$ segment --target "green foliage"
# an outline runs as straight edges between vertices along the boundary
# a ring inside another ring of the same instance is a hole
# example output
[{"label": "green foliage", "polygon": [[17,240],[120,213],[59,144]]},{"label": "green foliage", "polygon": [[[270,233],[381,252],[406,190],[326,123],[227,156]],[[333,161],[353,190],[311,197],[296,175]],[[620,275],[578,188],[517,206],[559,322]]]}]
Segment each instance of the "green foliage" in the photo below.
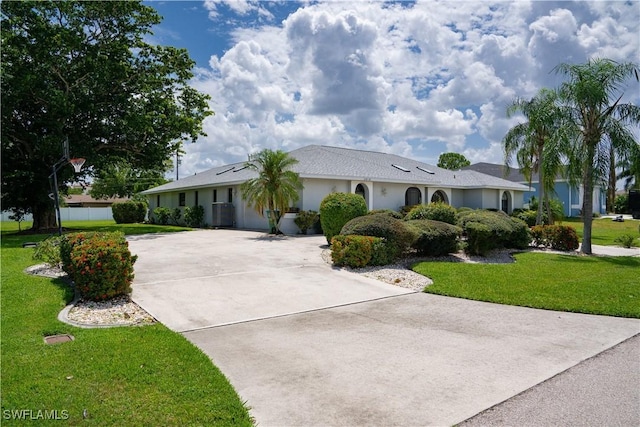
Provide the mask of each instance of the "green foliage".
[{"label": "green foliage", "polygon": [[307,230],[312,227],[313,227],[316,222],[319,221],[319,216],[318,212],[312,210],[308,211],[301,210],[303,211],[298,212],[294,220],[294,222],[300,230],[302,234],[307,234]]},{"label": "green foliage", "polygon": [[[549,199],[548,203],[551,209],[552,218],[554,222],[561,221],[564,219],[564,207],[562,203],[559,199]],[[549,208],[547,206],[547,202],[543,203],[542,222],[545,224],[549,224],[548,213]],[[529,205],[531,210],[536,211],[539,209],[539,200],[535,196],[531,197]],[[536,225],[535,223],[532,225]]]},{"label": "green foliage", "polygon": [[192,207],[185,207],[184,217],[186,225],[190,227],[198,228],[202,227],[204,220],[204,209],[201,205],[197,205]]},{"label": "green foliage", "polygon": [[541,225],[539,226],[534,226],[531,230],[532,239],[535,246],[549,247],[555,250],[566,251],[572,251],[578,249],[579,245],[579,239],[575,229],[571,226],[559,225]]},{"label": "green foliage", "polygon": [[181,215],[182,217],[182,212],[180,208],[174,208],[171,212],[170,217],[172,222],[176,225],[180,225]]},{"label": "green foliage", "polygon": [[411,247],[417,250],[419,254],[429,256],[439,256],[457,252],[458,248],[458,239],[462,232],[461,228],[444,222],[431,220],[410,220],[406,222],[410,227],[414,228],[416,237]]},{"label": "green foliage", "polygon": [[369,264],[372,258],[373,252],[373,243],[376,238],[368,236],[352,235],[337,235],[332,238],[331,245],[331,255],[334,265],[339,266],[348,266],[354,268],[360,268]]},{"label": "green foliage", "polygon": [[367,214],[367,207],[364,198],[356,194],[344,193],[331,193],[322,200],[320,206],[320,220],[322,229],[328,243],[331,243],[331,239],[340,232],[345,224],[352,219]]},{"label": "green foliage", "polygon": [[394,259],[401,255],[408,249],[415,238],[413,230],[407,226],[405,222],[392,217],[387,214],[383,214],[365,215],[354,218],[347,222],[343,227],[340,233],[342,235],[356,235],[378,237],[383,238],[386,249],[389,259]]},{"label": "green foliage", "polygon": [[266,211],[269,216],[269,222],[272,226],[271,233],[276,234],[280,232],[278,226],[278,212],[286,212],[287,208],[299,200],[299,192],[304,188],[298,173],[291,170],[299,161],[280,149],[276,151],[265,149],[252,156],[251,160],[245,164],[247,168],[258,173],[257,177],[245,181],[241,186],[242,197],[261,215]]},{"label": "green foliage", "polygon": [[49,198],[51,168],[62,156],[62,141],[68,140],[71,157],[84,157],[88,161],[77,176],[69,165],[59,169],[57,176],[61,192],[71,183],[100,171],[108,165],[121,160],[136,170],[163,170],[165,162],[184,141],[194,141],[203,134],[202,122],[211,112],[208,105],[209,96],[200,93],[190,85],[194,64],[186,50],[147,42],[149,33],[162,20],[155,10],[139,1],[115,2],[68,2],[0,1],[2,49],[1,54],[2,131],[1,152],[2,188],[12,190],[2,195],[3,210],[15,207],[30,209],[34,216],[33,229],[54,228],[53,206]]},{"label": "green foliage", "polygon": [[636,237],[630,234],[623,234],[615,239],[614,242],[625,248],[630,248],[634,246],[634,243],[636,239]]},{"label": "green foliage", "polygon": [[163,169],[147,170],[136,170],[124,161],[119,161],[115,163],[106,165],[103,169],[99,170],[91,186],[90,195],[95,199],[115,197],[131,198],[143,191],[150,188],[164,184],[168,182],[164,176],[166,169],[166,164]]},{"label": "green foliage", "polygon": [[381,214],[385,214],[397,219],[403,219],[404,215],[402,213],[389,209],[379,209],[377,210],[372,210],[367,213],[368,215]]},{"label": "green foliage", "polygon": [[146,202],[141,202],[127,201],[129,202],[113,203],[111,207],[114,220],[117,224],[134,223],[140,223],[144,222],[148,206]]},{"label": "green foliage", "polygon": [[406,220],[417,220],[421,219],[439,221],[455,225],[456,223],[456,214],[457,212],[455,208],[445,203],[439,202],[431,203],[427,205],[419,205],[414,207],[405,217]]},{"label": "green foliage", "polygon": [[530,239],[528,228],[525,222],[509,216],[501,211],[494,212],[485,210],[477,210],[458,213],[458,224],[464,231],[467,236],[467,245],[466,250],[472,254],[484,255],[489,251],[493,249],[502,247],[513,248],[524,248],[528,246]]},{"label": "green foliage", "polygon": [[587,313],[614,316],[640,318],[640,288],[638,284],[638,271],[640,271],[640,257],[581,257],[563,254],[521,253],[514,254],[515,262],[505,264],[460,263],[428,261],[420,263],[413,267],[414,271],[430,277],[434,283],[425,288],[425,292],[488,302],[553,310]]},{"label": "green foliage", "polygon": [[623,214],[630,213],[629,211],[628,200],[628,195],[626,194],[617,195],[614,201],[614,213],[619,214]]},{"label": "green foliage", "polygon": [[153,213],[154,217],[159,224],[163,225],[167,225],[171,216],[171,211],[169,208],[163,207],[158,207],[153,210]]},{"label": "green foliage", "polygon": [[39,242],[36,247],[34,251],[33,258],[40,261],[44,262],[50,265],[55,266],[61,265],[62,262],[60,248],[60,242],[62,238],[59,236],[53,236]]},{"label": "green foliage", "polygon": [[442,153],[439,157],[437,166],[441,168],[452,170],[457,170],[462,168],[471,164],[469,160],[463,155],[458,153],[452,152],[447,153]]},{"label": "green foliage", "polygon": [[526,210],[522,209],[513,209],[512,216],[519,219],[523,221],[530,227],[536,226],[537,214],[536,210],[532,210],[530,209]]},{"label": "green foliage", "polygon": [[100,301],[131,293],[131,285],[134,276],[133,265],[137,258],[131,254],[123,234],[115,235],[111,233],[96,233],[84,239],[79,244],[75,244],[71,252],[70,262],[67,267],[70,277],[73,281],[80,298],[87,300]]}]

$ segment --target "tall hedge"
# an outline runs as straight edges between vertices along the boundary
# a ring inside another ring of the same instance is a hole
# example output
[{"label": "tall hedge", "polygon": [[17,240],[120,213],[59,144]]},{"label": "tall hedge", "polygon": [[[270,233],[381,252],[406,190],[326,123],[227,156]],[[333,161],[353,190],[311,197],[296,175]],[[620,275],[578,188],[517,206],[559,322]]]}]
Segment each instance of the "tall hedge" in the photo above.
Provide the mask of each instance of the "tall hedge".
[{"label": "tall hedge", "polygon": [[406,215],[405,220],[433,220],[443,222],[454,225],[456,224],[456,209],[446,203],[440,202],[432,203],[426,205],[417,205]]},{"label": "tall hedge", "polygon": [[324,198],[320,205],[320,220],[323,232],[329,244],[331,244],[331,240],[334,236],[339,234],[345,224],[352,219],[367,214],[367,207],[364,198],[359,195],[348,193],[331,193]]},{"label": "tall hedge", "polygon": [[147,211],[147,204],[144,202],[129,201],[127,202],[113,203],[111,207],[114,220],[117,224],[130,223],[142,223],[145,219]]}]

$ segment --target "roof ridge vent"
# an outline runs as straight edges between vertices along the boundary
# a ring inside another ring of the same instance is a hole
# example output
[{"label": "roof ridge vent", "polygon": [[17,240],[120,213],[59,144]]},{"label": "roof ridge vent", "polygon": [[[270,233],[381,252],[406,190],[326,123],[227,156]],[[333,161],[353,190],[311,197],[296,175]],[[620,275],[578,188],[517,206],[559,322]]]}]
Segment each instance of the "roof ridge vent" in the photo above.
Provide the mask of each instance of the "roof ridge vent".
[{"label": "roof ridge vent", "polygon": [[235,169],[235,166],[232,167],[223,171],[217,172],[216,175],[221,175],[230,171],[231,171]]},{"label": "roof ridge vent", "polygon": [[420,166],[417,166],[417,170],[418,169],[424,172],[432,175],[436,173],[432,171],[427,169]]},{"label": "roof ridge vent", "polygon": [[410,170],[401,166],[396,164],[392,164],[391,166],[396,168],[404,172],[410,172]]}]

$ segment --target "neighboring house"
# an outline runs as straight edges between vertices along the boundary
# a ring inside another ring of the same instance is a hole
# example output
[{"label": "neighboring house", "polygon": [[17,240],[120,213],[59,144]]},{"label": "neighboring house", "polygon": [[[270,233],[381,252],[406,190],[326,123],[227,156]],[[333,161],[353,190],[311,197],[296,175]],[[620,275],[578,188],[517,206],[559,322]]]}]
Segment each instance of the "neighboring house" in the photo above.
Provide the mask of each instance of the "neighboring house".
[{"label": "neighboring house", "polygon": [[72,194],[64,197],[64,202],[68,207],[97,208],[111,207],[112,203],[116,203],[130,201],[126,198],[118,198],[96,199],[87,194]]},{"label": "neighboring house", "polygon": [[[442,201],[456,207],[499,209],[509,213],[515,208],[522,208],[523,196],[528,187],[511,181],[473,171],[451,171],[397,155],[325,146],[311,145],[291,151],[289,155],[299,161],[292,169],[299,174],[304,186],[295,208],[318,211],[320,203],[326,195],[335,192],[353,193],[363,195],[369,209],[389,209],[398,210],[403,206]],[[268,229],[267,220],[242,200],[239,186],[257,174],[246,168],[246,161],[211,169],[143,192],[148,197],[151,213],[158,206],[174,209],[201,204],[205,209],[205,223],[212,226],[224,226],[248,229]]]},{"label": "neighboring house", "polygon": [[[503,177],[508,180],[526,185],[528,189],[524,194],[524,200],[527,204],[532,196],[539,198],[539,178],[538,174],[533,174],[531,184],[528,181],[518,168],[510,168],[508,175],[505,176],[505,166],[500,164],[482,163],[478,163],[462,168],[465,171],[475,171],[497,177]],[[576,187],[569,184],[568,180],[558,175],[555,180],[555,192],[548,197],[558,199],[563,203],[565,216],[574,217],[580,216],[582,208],[584,190],[582,186]],[[594,186],[593,202],[593,213],[606,214],[606,188],[598,185]]]}]

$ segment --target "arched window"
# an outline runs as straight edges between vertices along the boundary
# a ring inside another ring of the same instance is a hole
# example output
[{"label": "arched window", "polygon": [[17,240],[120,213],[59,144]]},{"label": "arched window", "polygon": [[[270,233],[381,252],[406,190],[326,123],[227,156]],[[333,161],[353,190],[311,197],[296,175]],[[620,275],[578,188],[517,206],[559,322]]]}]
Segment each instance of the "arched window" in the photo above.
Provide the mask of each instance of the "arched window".
[{"label": "arched window", "polygon": [[432,196],[431,199],[431,203],[444,203],[449,204],[447,196],[445,192],[441,190],[437,190]]},{"label": "arched window", "polygon": [[508,214],[510,209],[510,197],[509,193],[506,191],[502,193],[501,204],[501,210],[506,213]]},{"label": "arched window", "polygon": [[411,187],[406,190],[405,195],[405,205],[407,206],[411,206],[418,205],[422,203],[421,198],[421,190],[415,187]]},{"label": "arched window", "polygon": [[358,184],[355,189],[355,194],[359,195],[366,199],[365,194],[365,189],[363,185],[362,184]]}]

